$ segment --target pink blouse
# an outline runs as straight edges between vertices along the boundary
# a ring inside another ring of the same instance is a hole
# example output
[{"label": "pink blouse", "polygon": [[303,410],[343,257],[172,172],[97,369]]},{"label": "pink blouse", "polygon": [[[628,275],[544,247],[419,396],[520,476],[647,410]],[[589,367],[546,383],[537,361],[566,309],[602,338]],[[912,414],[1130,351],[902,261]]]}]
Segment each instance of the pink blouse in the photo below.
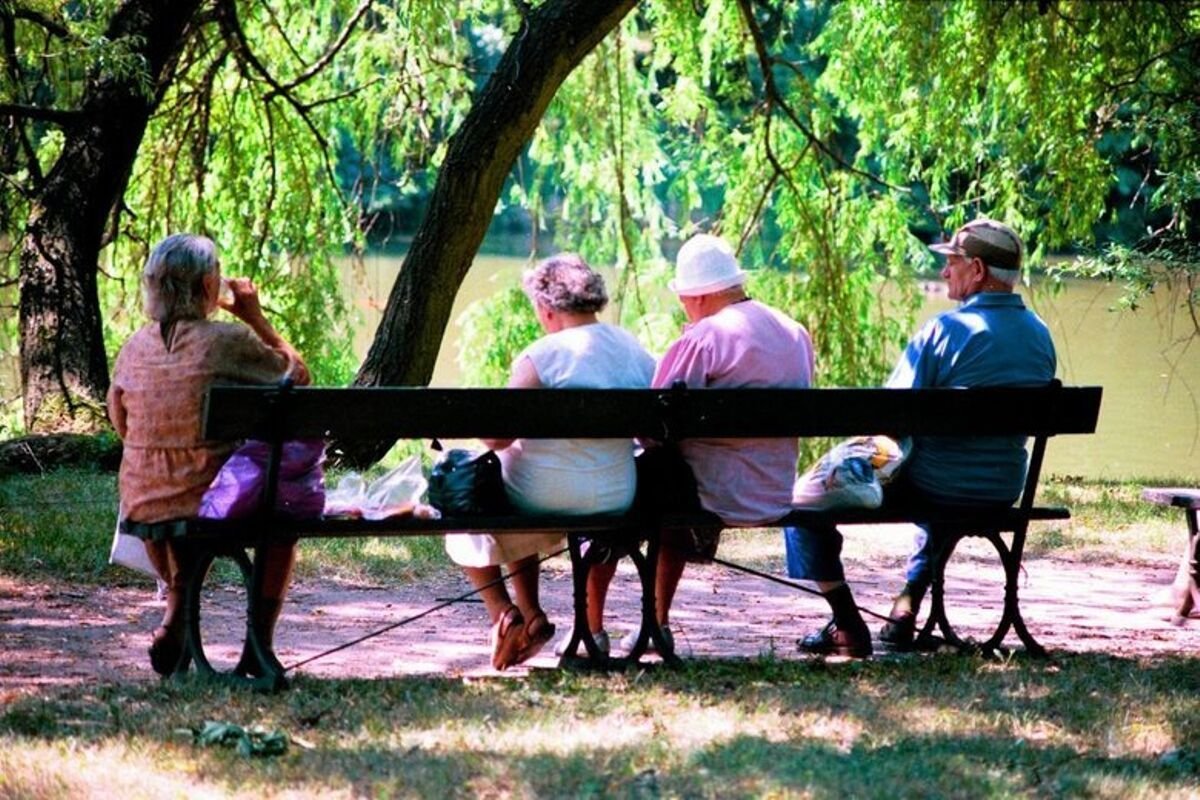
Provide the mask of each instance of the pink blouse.
[{"label": "pink blouse", "polygon": [[176,323],[171,351],[166,350],[157,323],[149,324],[135,333],[120,350],[113,372],[113,398],[124,410],[126,425],[123,456],[119,474],[119,491],[125,519],[148,523],[196,515],[205,490],[237,443],[206,440],[201,437],[201,420],[204,392],[212,383],[269,384],[280,380],[288,367],[286,357],[269,347],[245,325],[204,320],[189,320]]},{"label": "pink blouse", "polygon": [[[774,309],[750,299],[727,306],[715,314],[688,326],[660,360],[651,386],[664,389],[681,380],[690,388],[804,388],[810,386],[814,367],[812,342],[804,327]],[[742,439],[692,439],[681,441],[680,450],[695,474],[702,506],[733,526],[752,526],[770,523],[790,512],[798,451],[797,439],[750,438]]]}]

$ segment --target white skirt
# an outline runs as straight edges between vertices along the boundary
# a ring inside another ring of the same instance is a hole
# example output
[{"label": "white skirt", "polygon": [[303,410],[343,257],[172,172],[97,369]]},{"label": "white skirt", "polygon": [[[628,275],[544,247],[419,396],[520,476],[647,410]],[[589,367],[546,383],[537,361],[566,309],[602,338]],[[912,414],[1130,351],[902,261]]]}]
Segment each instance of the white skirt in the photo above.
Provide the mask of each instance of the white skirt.
[{"label": "white skirt", "polygon": [[[534,443],[519,440],[499,453],[507,494],[514,507],[523,514],[587,514],[625,511],[633,501],[636,479],[630,442],[622,442],[615,458],[605,451],[613,448],[594,445],[605,440],[557,440]],[[558,532],[494,534],[485,533],[449,533],[445,538],[445,551],[455,563],[467,567],[484,567],[508,563],[541,553],[551,552],[564,546],[564,535]]]},{"label": "white skirt", "polygon": [[465,567],[484,567],[509,563],[531,556],[555,551],[565,544],[563,533],[553,532],[521,533],[513,532],[497,536],[486,533],[450,533],[445,536],[445,549],[450,558],[456,563]]}]

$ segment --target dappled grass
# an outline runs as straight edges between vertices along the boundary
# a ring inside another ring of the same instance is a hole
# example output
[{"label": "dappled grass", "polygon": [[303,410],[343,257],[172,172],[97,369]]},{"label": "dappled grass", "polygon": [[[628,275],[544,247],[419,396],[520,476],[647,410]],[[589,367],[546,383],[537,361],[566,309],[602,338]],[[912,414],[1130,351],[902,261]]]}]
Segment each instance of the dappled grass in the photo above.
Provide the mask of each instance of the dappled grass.
[{"label": "dappled grass", "polygon": [[[289,693],[267,697],[190,682],[96,687],[15,700],[0,714],[0,794],[90,794],[155,795],[165,785],[183,793],[408,796],[756,796],[795,793],[816,796],[1008,796],[1034,794],[1115,797],[1193,797],[1200,771],[1200,673],[1189,658],[1125,659],[1081,654],[1053,662],[980,660],[952,655],[842,664],[766,660],[692,663],[683,669],[600,676],[539,670],[524,679],[410,678],[336,681],[301,678]],[[209,718],[283,730],[298,740],[283,757],[253,761],[229,751],[197,748],[187,732]],[[85,768],[47,775],[39,766],[68,756]]]},{"label": "dappled grass", "polygon": [[[83,583],[119,583],[131,578],[132,573],[107,563],[117,512],[116,474],[80,469],[63,469],[40,475],[15,475],[0,479],[0,572],[16,577],[65,579]],[[393,582],[400,579],[417,578],[445,568],[448,564],[440,537],[418,537],[399,539],[334,539],[305,541],[297,570],[299,576],[356,582]],[[233,578],[233,571],[217,576]]]},{"label": "dappled grass", "polygon": [[1040,523],[1031,527],[1028,551],[1032,554],[1050,554],[1069,555],[1073,558],[1136,560],[1159,555],[1179,556],[1183,549],[1186,530],[1180,510],[1147,503],[1139,498],[1145,486],[1186,485],[1186,481],[1164,479],[1101,481],[1055,476],[1042,481],[1038,497],[1039,503],[1065,506],[1071,510],[1072,520],[1059,523]]},{"label": "dappled grass", "polygon": [[[0,797],[306,796],[505,797],[995,796],[1195,797],[1200,785],[1200,673],[1195,659],[1174,656],[1132,659],[1082,653],[1043,663],[1019,658],[999,662],[951,655],[915,656],[840,664],[777,660],[691,662],[678,672],[661,669],[603,676],[539,669],[522,678],[405,677],[382,680],[330,680],[300,676],[289,692],[267,697],[188,680],[164,683],[139,682],[42,690],[37,696],[0,692]],[[114,520],[114,476],[77,470],[0,480],[0,573],[20,579],[110,583],[124,574],[104,565]],[[1072,507],[1073,521],[1034,528],[1030,547],[1043,555],[1118,560],[1176,558],[1183,543],[1180,514],[1139,501],[1141,484],[1051,479],[1042,489],[1042,501]],[[310,541],[302,547],[301,573],[311,578],[385,583],[451,569],[437,537],[399,539]],[[294,740],[284,756],[255,760],[193,744],[191,730],[211,719],[282,730]],[[783,559],[778,530],[731,534],[721,555],[776,570]],[[903,557],[905,536],[851,535],[846,558]]]},{"label": "dappled grass", "polygon": [[[130,578],[124,570],[106,565],[116,512],[116,482],[113,474],[71,468],[34,476],[10,476],[0,480],[0,572],[20,577],[55,577],[88,583],[114,583]],[[1053,477],[1043,482],[1038,502],[1070,507],[1073,517],[1065,523],[1040,523],[1031,527],[1028,550],[1032,555],[1058,555],[1087,559],[1150,559],[1162,556],[1177,557],[1183,545],[1183,523],[1179,511],[1141,502],[1141,488],[1152,483],[1163,485],[1173,481],[1088,481],[1072,478]],[[302,545],[298,576],[363,583],[389,583],[428,576],[450,567],[439,537],[308,540]],[[763,568],[781,563],[782,545],[776,529],[730,533],[722,546],[722,557]],[[881,545],[868,537],[854,536],[847,539],[847,557],[862,558],[878,551]],[[397,448],[397,458],[410,452]]]},{"label": "dappled grass", "polygon": [[0,479],[0,571],[16,576],[52,576],[75,581],[91,582],[115,577],[107,563],[117,512],[116,474],[82,469],[64,469],[41,475],[13,475]]}]

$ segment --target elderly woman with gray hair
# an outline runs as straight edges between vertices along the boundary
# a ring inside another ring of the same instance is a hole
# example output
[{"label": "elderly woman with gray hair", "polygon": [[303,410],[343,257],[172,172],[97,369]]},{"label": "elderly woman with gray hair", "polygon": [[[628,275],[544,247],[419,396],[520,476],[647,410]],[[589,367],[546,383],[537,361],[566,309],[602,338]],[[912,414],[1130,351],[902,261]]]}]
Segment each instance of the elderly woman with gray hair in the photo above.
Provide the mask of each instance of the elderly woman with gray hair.
[{"label": "elderly woman with gray hair", "polygon": [[[299,384],[309,383],[309,372],[297,353],[266,320],[250,279],[230,279],[223,297],[220,266],[213,242],[203,237],[177,233],[156,244],[145,265],[142,277],[144,310],[151,321],[125,342],[117,358],[108,397],[108,415],[124,444],[119,483],[123,526],[157,526],[195,516],[207,487],[238,443],[206,440],[201,434],[201,413],[204,391],[213,383],[272,384],[289,375]],[[183,654],[182,581],[188,567],[178,550],[164,541],[145,541],[148,556],[168,588],[166,610],[149,649],[151,665],[161,675],[173,673]],[[269,645],[291,574],[295,546],[283,544],[265,550],[266,579],[263,587],[260,641]],[[235,670],[242,674],[254,675],[261,669],[252,653],[244,652]],[[220,306],[245,324],[210,321],[209,317]]]},{"label": "elderly woman with gray hair", "polygon": [[[509,388],[646,388],[653,374],[655,362],[629,332],[599,321],[597,315],[608,302],[603,278],[575,254],[562,254],[547,258],[523,276],[523,287],[546,335],[524,350],[513,363]],[[522,513],[586,514],[624,511],[633,503],[636,485],[632,440],[554,440],[520,439],[483,441],[499,454],[506,491],[512,504]],[[487,534],[451,534],[445,541],[450,558],[465,567],[468,577],[481,592],[491,620],[492,665],[499,670],[530,659],[553,637],[554,629],[539,604],[537,554],[559,546],[561,534],[498,536]],[[508,566],[516,603],[499,581],[501,564]]]}]

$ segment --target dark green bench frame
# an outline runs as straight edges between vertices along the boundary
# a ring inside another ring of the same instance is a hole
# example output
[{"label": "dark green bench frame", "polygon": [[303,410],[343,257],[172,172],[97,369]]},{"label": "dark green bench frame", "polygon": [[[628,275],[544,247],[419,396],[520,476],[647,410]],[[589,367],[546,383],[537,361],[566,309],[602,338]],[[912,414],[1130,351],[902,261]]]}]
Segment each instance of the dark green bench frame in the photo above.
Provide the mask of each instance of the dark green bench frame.
[{"label": "dark green bench frame", "polygon": [[[1034,437],[1025,489],[1019,504],[1009,509],[906,509],[905,514],[881,510],[796,511],[774,524],[937,522],[955,527],[965,536],[980,536],[994,544],[1005,571],[1005,599],[1001,622],[981,648],[998,649],[1011,628],[1032,655],[1045,653],[1025,627],[1019,608],[1017,580],[1029,521],[1069,519],[1068,509],[1033,505],[1047,440],[1053,435],[1095,432],[1101,396],[1100,387],[1062,387],[1057,381],[1045,387],[958,389],[751,389],[579,390],[515,389],[212,387],[207,396],[204,434],[211,439],[259,438],[275,444],[262,508],[273,508],[279,453],[283,440],[324,436],[342,441],[444,438],[645,438],[673,442],[688,438],[795,437],[843,437],[863,434],[963,436],[1022,435]],[[231,521],[192,520],[169,529],[147,529],[142,535],[171,538],[195,551],[196,569],[190,579],[185,608],[187,647],[179,672],[193,659],[201,672],[212,673],[199,633],[199,590],[213,557],[229,556],[239,564],[251,599],[261,577],[249,555],[263,545],[293,538],[428,535],[454,530],[520,531],[551,530],[567,532],[573,562],[576,636],[587,630],[585,585],[589,565],[580,555],[581,538],[636,534],[647,538],[646,551],[632,553],[642,584],[642,636],[627,660],[637,662],[651,639],[669,662],[675,661],[654,620],[653,574],[657,555],[657,535],[647,535],[664,527],[722,527],[718,518],[706,513],[651,518],[632,514],[559,517],[527,516],[445,518],[436,521],[408,518],[375,521],[340,519],[293,521],[267,516]],[[943,576],[953,543],[935,566],[931,611],[919,641],[939,632],[951,643],[964,647],[945,614]],[[270,688],[282,686],[284,669],[256,639],[248,619],[247,634],[267,676],[250,684]],[[588,635],[582,641],[592,663],[608,664]],[[250,600],[248,618],[257,611]]]}]

